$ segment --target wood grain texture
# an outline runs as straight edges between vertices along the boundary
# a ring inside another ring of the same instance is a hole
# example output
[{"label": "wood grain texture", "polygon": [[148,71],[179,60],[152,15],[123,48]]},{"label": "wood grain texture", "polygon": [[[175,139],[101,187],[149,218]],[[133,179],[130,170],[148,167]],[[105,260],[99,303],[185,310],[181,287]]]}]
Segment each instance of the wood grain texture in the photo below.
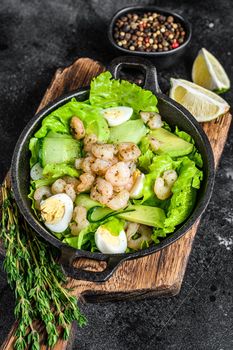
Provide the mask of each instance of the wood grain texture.
[{"label": "wood grain texture", "polygon": [[[73,294],[77,296],[80,301],[94,302],[123,300],[165,295],[176,295],[180,290],[185,271],[194,238],[198,228],[199,220],[187,234],[171,245],[161,251],[149,256],[135,260],[123,262],[122,264],[108,281],[101,283],[96,283],[78,280],[68,279],[68,287],[73,288]],[[39,110],[56,98],[65,93],[74,90],[83,86],[88,86],[92,78],[103,72],[104,68],[101,64],[88,58],[81,58],[76,61],[70,66],[64,69],[58,69],[38,109]],[[229,113],[215,121],[203,124],[203,128],[207,135],[213,148],[216,168],[221,156],[230,126],[232,117]],[[103,263],[85,259],[80,259],[74,263],[78,267],[86,268],[95,271],[99,271],[104,268]],[[1,349],[8,350],[13,349],[15,324]],[[60,339],[54,349],[59,350],[66,350],[72,346],[70,342],[64,342]],[[46,345],[41,345],[41,349],[47,350]]]}]

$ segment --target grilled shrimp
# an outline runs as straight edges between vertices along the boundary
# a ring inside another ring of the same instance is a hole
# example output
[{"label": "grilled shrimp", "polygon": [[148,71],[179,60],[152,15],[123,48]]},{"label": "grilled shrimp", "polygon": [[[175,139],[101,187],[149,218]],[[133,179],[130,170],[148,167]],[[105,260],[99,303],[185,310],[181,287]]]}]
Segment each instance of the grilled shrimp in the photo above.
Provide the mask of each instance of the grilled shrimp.
[{"label": "grilled shrimp", "polygon": [[160,200],[164,200],[170,197],[171,195],[171,190],[170,186],[167,185],[162,177],[158,177],[155,181],[154,187],[154,191],[156,195]]},{"label": "grilled shrimp", "polygon": [[172,193],[171,192],[172,187],[175,182],[177,179],[177,174],[175,170],[167,170],[169,171],[165,171],[162,177],[158,177],[155,182],[154,187],[154,191],[156,195],[159,199],[164,200],[170,197]]},{"label": "grilled shrimp", "polygon": [[75,201],[76,197],[76,192],[73,184],[66,184],[65,189],[65,193],[70,197],[73,202]]},{"label": "grilled shrimp", "polygon": [[62,179],[67,183],[65,184],[71,184],[75,187],[79,184],[79,180],[77,178],[66,175],[65,177],[64,175]]},{"label": "grilled shrimp", "polygon": [[111,184],[102,178],[100,177],[98,177],[95,184],[94,185],[91,190],[90,195],[90,196],[92,199],[97,201],[104,205],[106,205],[111,198],[112,198],[113,192],[113,188]]},{"label": "grilled shrimp", "polygon": [[65,176],[62,178],[58,179],[52,184],[51,189],[52,194],[65,193],[74,201],[76,197],[76,193],[75,188],[79,183],[78,179],[69,176]]},{"label": "grilled shrimp", "polygon": [[125,188],[125,186],[113,186],[113,191],[117,193],[118,193],[124,190]]},{"label": "grilled shrimp", "polygon": [[129,180],[125,186],[124,188],[129,192],[130,192],[134,184],[134,180],[135,182],[134,177],[135,176],[130,176]]},{"label": "grilled shrimp", "polygon": [[135,162],[131,161],[130,162],[126,162],[126,163],[128,166],[131,174],[133,174],[136,170],[136,166]]},{"label": "grilled shrimp", "polygon": [[127,206],[129,198],[129,192],[126,190],[122,190],[122,191],[116,194],[107,204],[107,206],[113,210],[117,210],[125,208]]},{"label": "grilled shrimp", "polygon": [[111,165],[113,165],[119,162],[118,158],[116,157],[118,156],[114,156],[111,160]]},{"label": "grilled shrimp", "polygon": [[140,156],[141,152],[137,145],[133,143],[129,142],[125,142],[127,143],[120,143],[118,146],[118,158],[126,162],[131,161],[136,161],[139,156]]},{"label": "grilled shrimp", "polygon": [[81,181],[77,186],[76,188],[78,192],[82,192],[89,191],[94,182],[95,178],[96,177],[89,173],[84,173],[80,175],[79,180]]},{"label": "grilled shrimp", "polygon": [[63,193],[65,190],[66,182],[65,180],[60,178],[61,179],[57,179],[53,184],[52,183],[51,190],[53,194]]},{"label": "grilled shrimp", "polygon": [[52,194],[49,187],[47,186],[42,186],[38,188],[37,188],[34,193],[35,206],[38,210],[40,207],[40,202],[44,199],[50,197]]},{"label": "grilled shrimp", "polygon": [[49,187],[47,186],[42,186],[38,188],[37,188],[34,193],[34,199],[37,201],[41,201],[42,199],[50,197],[52,194]]},{"label": "grilled shrimp", "polygon": [[91,169],[93,162],[94,164],[95,158],[96,157],[91,156],[87,156],[89,157],[84,158],[81,165],[81,169],[85,172],[88,173],[92,173],[92,167]]},{"label": "grilled shrimp", "polygon": [[76,159],[75,160],[75,168],[78,170],[82,169],[82,165],[84,158],[78,158]]},{"label": "grilled shrimp", "polygon": [[84,151],[87,152],[91,152],[92,145],[97,142],[97,136],[94,134],[89,134],[91,135],[86,135],[83,141],[84,141]]},{"label": "grilled shrimp", "polygon": [[70,124],[71,130],[73,135],[75,139],[79,140],[84,138],[85,134],[85,129],[83,123],[78,117],[74,116],[71,119]]},{"label": "grilled shrimp", "polygon": [[91,150],[92,154],[97,158],[106,160],[110,160],[113,159],[113,158],[116,153],[116,149],[114,145],[110,144],[104,144],[96,143],[92,145]]},{"label": "grilled shrimp", "polygon": [[100,176],[104,176],[108,168],[112,165],[110,161],[106,160],[100,159],[97,158],[91,165],[91,170],[96,174]]},{"label": "grilled shrimp", "polygon": [[[128,247],[133,249],[136,250],[141,249],[142,243],[145,241],[149,243],[151,242],[151,240],[152,228],[144,225],[140,225],[133,223],[128,223],[126,228],[127,242]],[[139,237],[134,239],[133,237],[136,233],[138,233]]]},{"label": "grilled shrimp", "polygon": [[130,176],[130,171],[126,163],[122,162],[119,162],[114,165],[113,165],[107,170],[105,175],[105,179],[109,182],[114,186],[124,186],[128,183]]},{"label": "grilled shrimp", "polygon": [[173,185],[177,179],[178,175],[177,177],[177,174],[175,170],[168,170],[166,171],[165,171],[163,175],[163,179],[164,179],[168,186],[173,186]]},{"label": "grilled shrimp", "polygon": [[154,112],[144,112],[142,111],[141,110],[140,115],[145,124],[147,124],[151,130],[152,129],[161,128],[163,125],[163,121],[162,123],[161,117],[158,113]]},{"label": "grilled shrimp", "polygon": [[89,222],[86,217],[87,215],[87,211],[85,207],[81,206],[77,206],[74,208],[73,215],[73,220],[76,222],[72,222],[70,225],[71,233],[73,235],[78,235],[80,231],[89,225]]},{"label": "grilled shrimp", "polygon": [[127,236],[127,240],[130,240],[138,231],[140,224],[132,222],[126,222],[125,229],[126,234]]}]

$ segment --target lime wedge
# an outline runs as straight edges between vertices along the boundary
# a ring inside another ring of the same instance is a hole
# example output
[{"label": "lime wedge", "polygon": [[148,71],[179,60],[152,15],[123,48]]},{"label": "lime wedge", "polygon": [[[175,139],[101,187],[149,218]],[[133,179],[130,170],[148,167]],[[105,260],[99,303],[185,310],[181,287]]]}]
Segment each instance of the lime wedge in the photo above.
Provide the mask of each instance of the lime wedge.
[{"label": "lime wedge", "polygon": [[183,79],[173,79],[172,77],[171,82],[170,97],[182,105],[200,122],[204,122],[209,121],[215,119],[228,111],[230,107],[226,101],[215,93],[208,90],[198,85]]},{"label": "lime wedge", "polygon": [[199,52],[193,64],[192,71],[192,78],[193,82],[205,88],[216,92],[217,93],[222,93],[230,89],[230,81],[223,67],[217,59],[208,51],[203,47]]}]

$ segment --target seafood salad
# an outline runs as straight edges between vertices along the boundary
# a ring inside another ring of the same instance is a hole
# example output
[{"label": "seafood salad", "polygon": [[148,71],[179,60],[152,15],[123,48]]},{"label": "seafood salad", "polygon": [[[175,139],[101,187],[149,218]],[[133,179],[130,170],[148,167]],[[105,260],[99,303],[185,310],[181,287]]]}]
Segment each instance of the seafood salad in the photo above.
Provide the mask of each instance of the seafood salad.
[{"label": "seafood salad", "polygon": [[92,81],[88,100],[80,102],[73,98],[44,118],[38,130],[30,140],[29,147],[31,153],[30,164],[30,197],[33,211],[50,232],[65,243],[75,248],[111,254],[131,252],[146,248],[153,244],[157,244],[168,235],[172,234],[178,226],[186,220],[195,206],[196,195],[203,177],[201,156],[197,149],[191,136],[177,127],[173,129],[161,118],[157,106],[157,100],[153,93],[127,81],[114,80],[109,72],[104,72]]}]

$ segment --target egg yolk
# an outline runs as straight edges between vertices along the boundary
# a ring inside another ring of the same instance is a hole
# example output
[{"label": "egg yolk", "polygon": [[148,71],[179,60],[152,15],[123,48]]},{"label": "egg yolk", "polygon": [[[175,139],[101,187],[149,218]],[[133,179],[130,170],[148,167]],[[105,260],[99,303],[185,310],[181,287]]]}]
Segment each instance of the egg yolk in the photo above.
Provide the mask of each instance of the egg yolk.
[{"label": "egg yolk", "polygon": [[40,207],[41,211],[41,215],[43,219],[46,223],[53,224],[57,223],[64,215],[65,211],[65,206],[60,200],[52,198],[49,198],[42,202],[42,203]]}]

